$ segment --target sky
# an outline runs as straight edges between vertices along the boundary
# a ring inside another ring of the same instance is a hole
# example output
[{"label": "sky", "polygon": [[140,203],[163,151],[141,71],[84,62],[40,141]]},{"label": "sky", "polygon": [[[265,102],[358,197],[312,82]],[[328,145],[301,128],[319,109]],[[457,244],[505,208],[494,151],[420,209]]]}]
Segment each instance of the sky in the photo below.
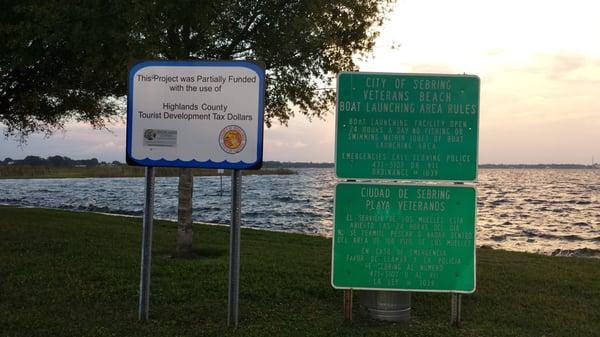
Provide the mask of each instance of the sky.
[{"label": "sky", "polygon": [[[553,163],[591,164],[592,160],[600,162],[600,37],[600,2],[593,0],[526,0],[483,1],[455,0],[399,0],[382,28],[372,56],[358,62],[361,71],[396,73],[474,74],[481,78],[481,96],[479,140],[479,163],[513,163],[518,164]],[[70,123],[65,132],[59,132],[49,138],[34,134],[23,147],[13,140],[1,140],[0,158],[9,157],[17,159],[30,155],[49,156],[59,154],[78,159],[95,157],[105,161],[124,161],[125,126],[119,124],[110,126],[110,131],[97,131],[86,125]],[[298,116],[290,120],[288,127],[277,125],[265,130],[264,160],[333,162],[334,155],[335,117],[333,111],[322,120]]]}]

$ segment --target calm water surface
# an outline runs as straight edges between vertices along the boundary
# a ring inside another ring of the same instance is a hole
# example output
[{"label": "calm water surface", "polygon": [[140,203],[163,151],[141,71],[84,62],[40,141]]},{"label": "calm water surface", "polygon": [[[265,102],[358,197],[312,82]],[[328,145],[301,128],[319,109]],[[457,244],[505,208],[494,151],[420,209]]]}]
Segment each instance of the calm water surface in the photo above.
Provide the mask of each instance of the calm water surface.
[{"label": "calm water surface", "polygon": [[[477,186],[478,201],[477,245],[553,255],[570,255],[592,257],[600,257],[600,170],[502,169],[480,169]],[[332,169],[300,169],[296,175],[263,176],[247,176],[243,177],[242,224],[247,227],[331,236],[332,226],[333,195],[335,180]],[[82,179],[48,179],[0,180],[0,203],[25,206],[85,210],[119,214],[142,215],[144,178],[86,178]],[[196,177],[194,181],[194,221],[226,224],[229,220],[230,177]],[[158,177],[156,181],[156,195],[155,214],[158,219],[177,219],[177,177]]]}]

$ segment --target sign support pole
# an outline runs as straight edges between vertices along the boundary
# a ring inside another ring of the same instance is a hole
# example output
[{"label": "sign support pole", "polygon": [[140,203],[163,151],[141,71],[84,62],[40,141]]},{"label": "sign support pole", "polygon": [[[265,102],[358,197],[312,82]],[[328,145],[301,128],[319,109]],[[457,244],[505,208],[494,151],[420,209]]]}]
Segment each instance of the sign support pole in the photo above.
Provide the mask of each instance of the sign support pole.
[{"label": "sign support pole", "polygon": [[352,289],[346,289],[343,291],[344,295],[344,308],[343,306],[344,314],[344,319],[347,321],[352,321],[353,317],[353,293]]},{"label": "sign support pole", "polygon": [[154,167],[146,167],[145,172],[145,200],[143,224],[141,255],[140,288],[139,291],[139,321],[148,321],[149,311],[150,283],[151,256],[152,248],[153,214],[154,212],[154,188],[155,176]]},{"label": "sign support pole", "polygon": [[238,323],[239,303],[239,280],[240,258],[240,230],[241,208],[241,190],[242,178],[241,171],[236,169],[232,173],[231,197],[232,207],[230,227],[230,247],[229,282],[228,305],[228,326],[232,326],[237,327]]},{"label": "sign support pole", "polygon": [[461,312],[462,306],[461,301],[462,299],[462,295],[458,293],[452,293],[451,306],[451,325],[452,325],[459,328],[461,327]]}]

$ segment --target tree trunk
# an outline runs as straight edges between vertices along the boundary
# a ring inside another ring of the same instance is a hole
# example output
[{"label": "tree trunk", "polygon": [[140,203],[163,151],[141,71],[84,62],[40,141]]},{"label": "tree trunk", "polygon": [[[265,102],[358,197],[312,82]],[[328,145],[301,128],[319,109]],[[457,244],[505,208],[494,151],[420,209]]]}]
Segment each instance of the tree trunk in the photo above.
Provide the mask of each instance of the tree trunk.
[{"label": "tree trunk", "polygon": [[193,236],[192,223],[192,205],[193,177],[191,168],[181,168],[179,176],[178,193],[178,215],[177,236],[177,240],[175,252],[176,256],[189,256],[192,252],[192,240]]}]

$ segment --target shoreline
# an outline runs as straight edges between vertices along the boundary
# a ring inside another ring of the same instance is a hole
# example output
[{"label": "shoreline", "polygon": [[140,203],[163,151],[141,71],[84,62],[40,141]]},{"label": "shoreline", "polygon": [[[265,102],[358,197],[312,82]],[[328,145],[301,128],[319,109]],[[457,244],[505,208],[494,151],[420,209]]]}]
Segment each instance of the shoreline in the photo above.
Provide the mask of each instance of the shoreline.
[{"label": "shoreline", "polygon": [[[600,249],[589,248],[587,247],[576,249],[565,249],[557,248],[553,252],[533,251],[507,249],[503,247],[493,247],[487,244],[477,244],[474,246],[478,249],[520,253],[524,253],[542,256],[555,257],[570,257],[588,259],[600,259]],[[58,208],[42,207],[7,204],[0,202],[0,207],[31,209],[52,210],[86,214],[86,213],[104,215],[114,217],[124,217],[129,218],[142,219],[144,215],[140,215],[117,213],[113,213],[89,210],[79,210],[64,208]],[[281,233],[302,235],[310,237],[318,237],[327,239],[331,239],[332,235],[324,235],[317,233],[312,233],[277,229],[260,227],[246,226],[242,224],[243,229],[260,231],[262,232]],[[223,227],[229,227],[228,223],[214,223],[198,221],[193,221],[194,225],[201,225]],[[177,220],[175,219],[155,217],[154,220],[159,221],[168,222],[176,224]]]},{"label": "shoreline", "polygon": [[[95,178],[127,178],[144,177],[144,167],[123,165],[119,166],[102,166],[85,168],[79,167],[60,167],[38,166],[5,166],[0,166],[0,180],[17,179],[59,179],[80,178],[84,179]],[[568,171],[570,170],[600,172],[600,166],[581,165],[496,165],[483,164],[479,166],[480,169],[489,170],[551,170]],[[264,167],[257,170],[243,170],[242,175],[293,175],[298,173],[297,169],[304,169],[308,168],[319,169],[329,169],[333,171],[334,167],[292,167]],[[207,169],[193,168],[193,176],[227,176],[231,175],[231,170],[225,170],[221,174],[215,169]],[[158,167],[156,170],[156,177],[177,177],[179,174],[179,168],[173,167]]]},{"label": "shoreline", "polygon": [[[74,167],[22,166],[0,166],[0,179],[6,180],[11,179],[61,179],[80,178],[84,179],[95,178],[129,178],[144,177],[144,167],[121,165],[123,166],[103,166],[86,168]],[[242,171],[242,175],[292,175],[298,172],[288,168],[262,168],[257,170],[246,170]],[[194,168],[192,171],[194,176],[231,176],[231,170],[223,170],[223,173],[218,173],[217,169],[204,169]],[[180,168],[170,167],[158,167],[156,170],[156,177],[179,177]]]}]

